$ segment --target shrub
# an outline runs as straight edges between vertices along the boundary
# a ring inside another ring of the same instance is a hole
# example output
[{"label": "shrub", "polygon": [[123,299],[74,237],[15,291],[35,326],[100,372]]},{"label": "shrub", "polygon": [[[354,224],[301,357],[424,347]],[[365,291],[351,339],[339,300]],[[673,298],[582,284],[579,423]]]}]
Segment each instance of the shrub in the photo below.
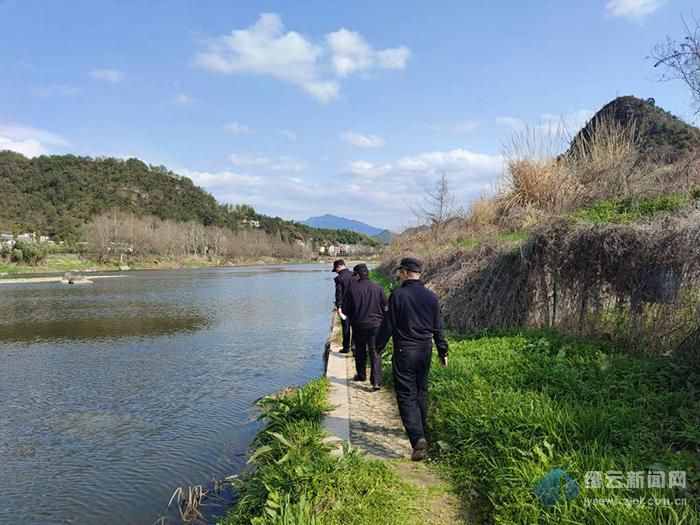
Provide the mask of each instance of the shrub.
[{"label": "shrub", "polygon": [[48,248],[46,245],[38,243],[19,240],[15,244],[12,254],[13,261],[19,263],[25,263],[31,265],[35,265],[45,259],[48,253]]}]

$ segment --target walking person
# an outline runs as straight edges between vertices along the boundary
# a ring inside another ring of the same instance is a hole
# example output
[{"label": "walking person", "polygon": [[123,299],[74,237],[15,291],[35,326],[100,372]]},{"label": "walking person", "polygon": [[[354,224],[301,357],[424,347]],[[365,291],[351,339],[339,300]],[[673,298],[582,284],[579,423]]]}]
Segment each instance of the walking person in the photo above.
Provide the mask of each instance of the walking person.
[{"label": "walking person", "polygon": [[414,258],[408,257],[402,259],[396,270],[401,286],[391,294],[385,316],[377,338],[377,347],[383,350],[390,337],[393,341],[392,371],[400,415],[413,449],[411,460],[418,461],[425,459],[427,455],[427,442],[426,437],[427,415],[428,376],[431,362],[433,340],[437,349],[442,366],[447,366],[448,344],[444,336],[438,298],[433,292],[426,288],[420,279],[422,271],[422,263]]},{"label": "walking person", "polygon": [[350,320],[345,314],[342,307],[343,299],[353,279],[352,274],[345,264],[344,260],[340,259],[334,261],[332,271],[338,275],[334,278],[335,286],[335,306],[341,320],[342,332],[342,348],[341,353],[345,354],[350,352],[351,335],[350,324]]},{"label": "walking person", "polygon": [[355,344],[355,355],[356,373],[353,379],[357,381],[366,381],[367,358],[370,360],[370,382],[374,391],[380,389],[382,382],[381,355],[376,346],[376,338],[383,319],[387,304],[383,288],[370,280],[368,267],[364,264],[358,264],[352,269],[358,280],[351,284],[343,301],[343,313],[348,316],[351,324],[353,340]]}]

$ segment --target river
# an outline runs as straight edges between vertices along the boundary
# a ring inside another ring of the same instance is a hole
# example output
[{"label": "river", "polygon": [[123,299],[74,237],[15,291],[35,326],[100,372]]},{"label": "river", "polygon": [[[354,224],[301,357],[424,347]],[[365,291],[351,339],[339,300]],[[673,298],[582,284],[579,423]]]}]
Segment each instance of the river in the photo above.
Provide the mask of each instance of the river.
[{"label": "river", "polygon": [[152,524],[162,515],[175,487],[202,484],[239,472],[244,468],[249,445],[260,425],[256,420],[255,399],[289,385],[300,384],[323,373],[322,350],[329,329],[333,275],[325,265],[298,265],[292,266],[134,272],[84,285],[40,284],[0,285],[0,524]]}]

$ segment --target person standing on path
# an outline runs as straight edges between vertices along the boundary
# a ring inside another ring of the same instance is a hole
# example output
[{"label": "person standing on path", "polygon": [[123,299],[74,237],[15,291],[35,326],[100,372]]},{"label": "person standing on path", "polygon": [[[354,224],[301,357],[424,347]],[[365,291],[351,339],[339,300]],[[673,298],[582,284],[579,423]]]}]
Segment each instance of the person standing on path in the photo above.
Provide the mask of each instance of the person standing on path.
[{"label": "person standing on path", "polygon": [[343,311],[343,299],[353,280],[352,274],[345,264],[344,260],[339,259],[334,261],[332,271],[338,275],[334,278],[335,286],[335,306],[341,320],[342,332],[342,348],[341,353],[349,353],[351,340],[350,321]]},{"label": "person standing on path", "polygon": [[347,315],[351,323],[353,338],[355,345],[355,358],[356,370],[355,381],[366,381],[366,371],[367,359],[369,356],[371,372],[369,378],[374,391],[379,390],[382,382],[381,355],[377,350],[376,339],[379,328],[382,323],[387,304],[383,288],[370,280],[368,267],[364,264],[359,264],[352,268],[358,279],[350,285],[343,300],[343,313]]},{"label": "person standing on path", "polygon": [[427,426],[427,407],[428,377],[431,361],[433,340],[437,349],[442,366],[447,366],[448,344],[444,336],[438,298],[433,292],[426,288],[420,278],[422,271],[422,263],[414,258],[408,257],[402,259],[394,272],[398,274],[401,286],[392,293],[389,300],[388,308],[378,335],[376,345],[382,351],[391,337],[393,342],[392,368],[395,388],[400,415],[413,449],[412,460],[417,461],[423,460],[427,455],[427,442],[425,433]]}]

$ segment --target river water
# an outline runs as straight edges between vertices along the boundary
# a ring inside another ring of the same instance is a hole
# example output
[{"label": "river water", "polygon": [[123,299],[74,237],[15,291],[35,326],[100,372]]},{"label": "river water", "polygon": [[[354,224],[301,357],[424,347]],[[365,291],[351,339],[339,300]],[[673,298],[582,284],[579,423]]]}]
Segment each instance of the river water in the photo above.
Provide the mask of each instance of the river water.
[{"label": "river water", "polygon": [[131,272],[115,278],[95,280],[93,285],[29,284],[0,286],[0,524],[151,524],[165,514],[168,501],[175,487],[202,484],[242,471],[249,445],[260,425],[256,420],[255,400],[291,384],[300,384],[323,373],[322,350],[328,332],[332,302],[332,275],[326,266],[300,265],[292,266],[169,271]]}]

